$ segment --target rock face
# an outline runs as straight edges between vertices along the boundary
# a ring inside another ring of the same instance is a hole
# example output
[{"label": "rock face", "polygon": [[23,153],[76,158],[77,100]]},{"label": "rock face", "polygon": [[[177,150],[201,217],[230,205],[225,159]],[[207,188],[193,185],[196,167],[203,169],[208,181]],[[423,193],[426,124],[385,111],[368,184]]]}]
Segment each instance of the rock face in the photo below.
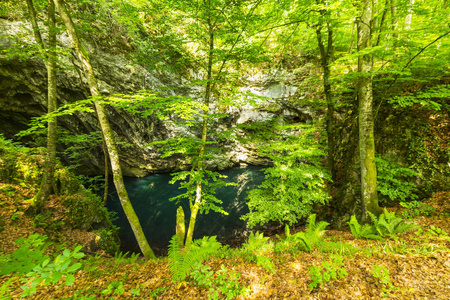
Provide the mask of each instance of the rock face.
[{"label": "rock face", "polygon": [[[0,28],[6,37],[0,38],[0,50],[9,50],[10,56],[6,59],[0,58],[0,123],[1,133],[8,138],[13,138],[18,132],[27,128],[31,118],[46,114],[47,84],[47,73],[43,60],[35,56],[24,59],[14,54],[13,48],[20,47],[14,38],[27,33],[32,36],[29,24],[21,22],[12,22],[0,19]],[[178,167],[183,168],[183,159],[179,157],[162,159],[156,147],[146,147],[150,142],[162,140],[177,136],[181,132],[192,135],[200,135],[197,130],[177,124],[172,120],[162,121],[154,117],[142,118],[129,112],[108,106],[107,112],[118,143],[122,145],[119,149],[124,175],[141,177],[150,173],[171,171]],[[84,44],[91,55],[92,61],[98,80],[102,96],[144,90],[165,90],[165,93],[174,94],[179,90],[192,95],[202,91],[200,86],[188,87],[189,80],[178,75],[148,70],[131,62],[124,54],[109,54],[88,43]],[[250,91],[259,96],[266,97],[264,101],[256,99],[255,104],[227,109],[228,117],[213,125],[225,129],[241,124],[283,118],[290,120],[308,120],[312,118],[312,112],[290,108],[282,101],[295,93],[297,89],[277,80],[277,74],[250,77],[244,80],[241,91]],[[89,89],[80,64],[69,51],[69,55],[61,55],[57,76],[58,106],[89,98]],[[244,145],[234,141],[228,141],[223,145],[226,149],[222,156],[210,162],[212,167],[225,168],[241,163],[258,164],[268,164],[267,159],[258,156],[256,149],[250,145]],[[58,118],[58,126],[70,136],[98,132],[99,128],[95,114],[86,112],[78,112],[72,115]],[[98,134],[92,144],[84,143],[85,148],[77,151],[83,151],[79,171],[85,174],[101,174],[104,167],[101,140]],[[70,49],[70,40],[64,32],[57,38],[62,49]],[[35,42],[31,38],[21,40],[30,46]],[[182,87],[183,89],[168,89],[168,87]],[[65,146],[60,144],[59,151],[64,150]],[[25,137],[24,142],[32,141]]]}]

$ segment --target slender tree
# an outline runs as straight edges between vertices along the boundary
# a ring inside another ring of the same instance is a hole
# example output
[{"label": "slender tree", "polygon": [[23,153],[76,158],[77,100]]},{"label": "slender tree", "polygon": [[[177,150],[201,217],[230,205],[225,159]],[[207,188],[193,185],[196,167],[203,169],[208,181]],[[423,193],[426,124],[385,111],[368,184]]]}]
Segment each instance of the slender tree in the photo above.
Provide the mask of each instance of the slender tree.
[{"label": "slender tree", "polygon": [[57,62],[55,51],[56,45],[55,5],[52,0],[48,0],[48,6],[47,10],[48,16],[48,25],[49,37],[47,47],[45,44],[40,33],[40,29],[38,25],[36,11],[32,0],[27,0],[27,6],[36,42],[41,51],[45,52],[45,61],[48,77],[48,93],[47,97],[48,101],[47,107],[47,111],[50,116],[48,123],[47,144],[47,152],[43,178],[38,192],[32,200],[32,205],[36,211],[40,211],[51,193],[53,184],[54,172],[56,157],[56,144],[57,136],[56,131],[57,121],[56,117],[51,115],[57,108],[56,66]]},{"label": "slender tree", "polygon": [[359,137],[360,157],[361,179],[362,216],[360,216],[362,221],[366,220],[368,211],[379,215],[381,211],[378,204],[377,189],[377,171],[375,161],[374,126],[373,115],[373,101],[372,80],[373,58],[372,54],[367,52],[371,46],[371,27],[372,9],[371,0],[365,0],[360,3],[360,11],[361,15],[357,21],[357,31],[358,33],[357,46],[359,52],[364,52],[358,56],[358,70],[359,74],[358,81],[359,121]]},{"label": "slender tree", "polygon": [[[322,24],[318,23],[316,30],[317,41],[320,52],[320,60],[323,71],[323,85],[327,108],[326,123],[327,121],[327,130],[328,153],[327,160],[328,168],[330,172],[332,180],[336,181],[336,176],[334,154],[335,143],[334,138],[334,102],[331,88],[330,75],[331,77],[330,62],[332,57],[333,45],[333,30],[331,22],[325,18],[327,24],[323,24],[326,28],[327,41],[325,46],[322,36]],[[326,10],[322,10],[320,15],[324,16],[328,13]],[[317,5],[323,4],[324,1],[316,0]]]},{"label": "slender tree", "polygon": [[[122,206],[136,238],[140,248],[146,259],[155,258],[154,253],[148,243],[136,214],[129,199],[123,180],[117,147],[114,138],[105,110],[102,104],[97,99],[94,103],[101,129],[107,148],[110,160],[114,183]],[[54,0],[56,6],[63,22],[72,41],[72,45],[78,58],[81,62],[90,88],[91,95],[97,98],[102,96],[98,89],[98,85],[90,59],[89,55],[79,40],[74,24],[64,4],[63,0]]]}]

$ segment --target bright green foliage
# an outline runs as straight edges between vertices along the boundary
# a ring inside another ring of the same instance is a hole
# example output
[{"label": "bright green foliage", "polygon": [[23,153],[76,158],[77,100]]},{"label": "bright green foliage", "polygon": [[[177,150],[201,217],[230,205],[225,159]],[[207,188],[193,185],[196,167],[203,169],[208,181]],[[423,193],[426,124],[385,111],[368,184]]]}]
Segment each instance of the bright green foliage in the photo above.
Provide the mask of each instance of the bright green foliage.
[{"label": "bright green foliage", "polygon": [[305,232],[299,232],[295,234],[290,236],[288,239],[292,240],[297,242],[300,250],[304,251],[311,252],[315,246],[319,244],[322,240],[325,233],[325,229],[329,224],[329,223],[322,221],[316,224],[316,216],[317,215],[313,214],[308,217]]},{"label": "bright green foliage", "polygon": [[321,252],[326,253],[330,253],[335,254],[341,256],[348,255],[350,256],[358,252],[358,249],[349,244],[341,242],[324,241],[319,244],[318,249]]},{"label": "bright green foliage", "polygon": [[275,267],[271,260],[270,255],[272,254],[274,247],[273,243],[269,242],[268,243],[269,237],[264,237],[262,233],[256,232],[255,234],[251,232],[247,243],[242,246],[242,251],[249,261],[253,262],[256,261],[257,265],[262,267],[267,271],[273,273],[275,272]]},{"label": "bright green foliage", "polygon": [[388,212],[385,208],[383,212],[378,218],[373,214],[369,212],[368,213],[371,219],[372,224],[368,224],[360,225],[357,220],[355,216],[352,216],[350,221],[348,223],[350,227],[352,234],[357,238],[383,239],[381,238],[386,235],[396,240],[396,235],[408,231],[413,230],[419,228],[416,224],[407,222],[403,219],[399,217],[395,216],[395,212]]},{"label": "bright green foliage", "polygon": [[14,278],[15,277],[10,277],[9,279],[0,286],[0,299],[4,300],[8,300],[12,298],[11,297],[9,291],[11,290],[10,286]]},{"label": "bright green foliage", "polygon": [[343,258],[339,256],[334,256],[334,259],[331,261],[323,261],[321,266],[312,266],[308,267],[311,278],[311,282],[312,281],[309,285],[310,289],[312,290],[317,287],[323,285],[325,283],[338,278],[343,278],[348,275],[347,271],[344,267]]},{"label": "bright green foliage", "polygon": [[35,293],[37,286],[42,283],[49,285],[50,284],[56,284],[65,275],[65,284],[69,286],[73,285],[75,277],[71,274],[75,272],[81,267],[81,262],[73,263],[73,261],[83,257],[84,253],[79,252],[83,246],[77,246],[74,250],[64,249],[63,253],[57,256],[53,261],[49,258],[48,258],[40,264],[34,267],[32,271],[26,274],[27,279],[23,279],[26,284],[21,288],[25,290],[21,296],[24,297]]},{"label": "bright green foliage", "polygon": [[123,285],[123,283],[120,279],[119,281],[115,281],[110,283],[107,287],[106,289],[102,290],[101,294],[106,296],[111,295],[115,296],[114,295],[118,296],[122,295],[125,291]]},{"label": "bright green foliage", "polygon": [[132,264],[136,262],[139,257],[139,253],[131,253],[131,255],[129,255],[129,252],[124,252],[126,253],[120,252],[116,252],[114,255],[115,262],[118,263]]},{"label": "bright green foliage", "polygon": [[23,238],[18,239],[15,243],[21,246],[16,250],[12,254],[4,256],[0,262],[0,275],[15,273],[19,275],[31,272],[33,268],[41,264],[45,261],[49,259],[48,255],[44,254],[49,245],[49,244],[45,242],[48,236],[43,236],[36,234],[31,234],[27,239]]},{"label": "bright green foliage", "polygon": [[352,233],[355,238],[379,239],[382,239],[377,233],[376,229],[371,225],[369,224],[360,225],[354,215],[352,215],[350,221],[346,223],[348,223],[350,227]]},{"label": "bright green foliage", "polygon": [[436,237],[442,239],[446,240],[450,240],[450,237],[448,233],[442,229],[438,227],[431,225],[427,232],[428,235]]},{"label": "bright green foliage", "polygon": [[172,273],[172,280],[175,282],[181,282],[188,276],[198,263],[202,262],[218,252],[222,245],[217,241],[215,236],[209,237],[205,237],[201,239],[193,241],[193,243],[184,249],[180,249],[176,235],[174,235],[170,242],[168,254],[169,263],[169,267]]},{"label": "bright green foliage", "polygon": [[414,218],[420,216],[429,216],[437,210],[432,206],[423,203],[419,201],[412,201],[410,202],[400,202],[400,205],[407,209],[402,211],[402,214],[404,218]]},{"label": "bright green foliage", "polygon": [[182,171],[172,174],[173,178],[171,179],[170,183],[180,182],[180,189],[184,189],[187,191],[169,200],[179,202],[183,199],[188,199],[192,206],[192,201],[195,197],[197,182],[201,182],[203,190],[202,193],[202,202],[200,206],[200,213],[204,213],[207,214],[211,210],[227,215],[228,213],[221,208],[222,201],[215,196],[216,190],[222,187],[236,185],[235,183],[228,183],[221,179],[228,177],[212,170],[202,169],[204,170],[198,170]]},{"label": "bright green foliage", "polygon": [[303,251],[310,252],[315,248],[313,247],[319,246],[323,239],[325,233],[325,229],[329,224],[329,223],[322,221],[316,224],[316,216],[317,215],[313,214],[308,217],[305,232],[298,232],[292,235],[287,236],[285,240],[278,242],[275,248],[276,252],[295,251]]},{"label": "bright green foliage", "polygon": [[[377,189],[382,195],[387,196],[391,201],[399,200],[404,201],[407,199],[416,199],[419,197],[414,193],[417,192],[417,187],[411,180],[419,174],[410,168],[402,167],[393,161],[379,157],[376,157],[377,171]],[[383,197],[379,199],[382,201]]]},{"label": "bright green foliage", "polygon": [[329,196],[325,188],[329,176],[321,163],[324,153],[314,135],[315,127],[282,126],[279,135],[279,139],[269,144],[264,144],[264,151],[272,160],[275,166],[265,169],[265,180],[258,189],[251,190],[248,199],[249,213],[242,218],[248,221],[248,226],[252,227],[258,224],[264,224],[270,221],[278,221],[291,224],[310,214],[314,204],[323,204],[328,200]]},{"label": "bright green foliage", "polygon": [[383,212],[378,218],[373,214],[369,212],[369,215],[373,223],[374,228],[375,228],[377,233],[381,236],[386,235],[395,239],[397,234],[419,228],[417,224],[405,222],[402,218],[395,216],[395,212],[388,212],[385,208]]},{"label": "bright green foliage", "polygon": [[379,282],[383,285],[383,289],[388,295],[393,289],[397,288],[391,283],[389,271],[384,265],[373,265],[371,271],[373,276],[379,280]]},{"label": "bright green foliage", "polygon": [[219,292],[228,299],[235,299],[241,295],[245,296],[248,293],[249,289],[241,286],[239,283],[239,273],[233,271],[228,269],[222,264],[220,269],[216,272],[211,271],[211,269],[208,265],[202,266],[201,264],[197,264],[196,269],[190,273],[199,286],[206,288],[209,290],[208,299],[219,299]]}]

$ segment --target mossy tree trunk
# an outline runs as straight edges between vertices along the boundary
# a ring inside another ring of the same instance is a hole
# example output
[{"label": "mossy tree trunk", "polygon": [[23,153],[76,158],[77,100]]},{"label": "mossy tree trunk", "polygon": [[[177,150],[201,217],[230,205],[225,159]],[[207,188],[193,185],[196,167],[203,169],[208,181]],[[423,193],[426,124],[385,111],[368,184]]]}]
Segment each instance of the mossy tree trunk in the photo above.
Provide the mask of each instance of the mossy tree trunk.
[{"label": "mossy tree trunk", "polygon": [[56,130],[57,122],[56,117],[52,117],[51,114],[56,110],[57,106],[56,68],[57,61],[55,52],[56,48],[56,33],[55,10],[55,6],[52,0],[48,0],[48,6],[47,10],[48,14],[48,26],[49,30],[48,47],[44,44],[37,21],[36,13],[33,2],[32,0],[27,0],[27,5],[34,34],[35,40],[42,51],[45,51],[45,63],[47,71],[48,81],[48,97],[47,111],[50,116],[48,123],[47,144],[47,152],[43,178],[38,192],[32,200],[32,205],[37,212],[42,210],[45,202],[51,194],[54,180],[54,172],[56,160],[56,145],[57,135]]},{"label": "mossy tree trunk", "polygon": [[[382,213],[378,204],[377,189],[377,172],[375,162],[374,126],[373,113],[373,101],[372,78],[373,58],[373,54],[364,54],[358,56],[358,70],[359,74],[358,85],[358,96],[359,106],[358,110],[359,114],[359,137],[361,180],[361,192],[362,214],[359,219],[364,222],[367,218],[367,211],[376,214]],[[370,0],[365,0],[360,3],[360,18],[357,24],[358,34],[357,47],[360,52],[365,50],[371,46],[371,29],[370,27],[372,15],[372,6]]]},{"label": "mossy tree trunk", "polygon": [[[140,248],[146,259],[155,258],[154,253],[148,243],[136,214],[129,199],[124,183],[120,164],[118,152],[112,131],[104,109],[103,105],[96,100],[94,103],[101,129],[107,148],[110,160],[114,183],[122,206],[136,238]],[[89,86],[92,97],[100,97],[97,81],[91,64],[89,55],[82,45],[79,39],[73,23],[65,7],[63,0],[54,0],[55,4],[64,23],[71,39],[76,53],[82,64]]]}]

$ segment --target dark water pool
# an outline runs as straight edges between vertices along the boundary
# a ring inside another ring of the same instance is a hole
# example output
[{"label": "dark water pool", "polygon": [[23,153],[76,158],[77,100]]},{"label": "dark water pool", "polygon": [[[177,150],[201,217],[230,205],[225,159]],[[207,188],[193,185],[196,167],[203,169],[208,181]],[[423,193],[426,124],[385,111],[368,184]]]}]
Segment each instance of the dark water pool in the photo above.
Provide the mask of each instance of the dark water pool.
[{"label": "dark water pool", "polygon": [[[171,238],[175,233],[177,203],[168,200],[182,192],[177,184],[170,184],[171,174],[155,174],[142,178],[124,178],[125,183],[129,196],[143,228],[145,234],[151,247],[159,253],[164,253]],[[193,239],[209,236],[216,235],[220,242],[232,244],[240,240],[246,227],[245,222],[239,218],[248,212],[246,202],[247,192],[259,186],[265,177],[261,167],[253,166],[242,167],[220,172],[228,176],[224,181],[237,183],[237,186],[230,186],[219,189],[216,194],[217,198],[223,201],[222,207],[230,214],[226,215],[211,211],[206,215],[198,215]],[[109,211],[116,211],[118,219],[113,223],[120,228],[119,233],[122,243],[122,251],[133,251],[138,252],[138,246],[120,203],[114,186],[111,184],[106,205]],[[183,200],[182,205],[186,215],[186,220],[190,219],[187,200]],[[186,231],[188,226],[186,222]]]}]

